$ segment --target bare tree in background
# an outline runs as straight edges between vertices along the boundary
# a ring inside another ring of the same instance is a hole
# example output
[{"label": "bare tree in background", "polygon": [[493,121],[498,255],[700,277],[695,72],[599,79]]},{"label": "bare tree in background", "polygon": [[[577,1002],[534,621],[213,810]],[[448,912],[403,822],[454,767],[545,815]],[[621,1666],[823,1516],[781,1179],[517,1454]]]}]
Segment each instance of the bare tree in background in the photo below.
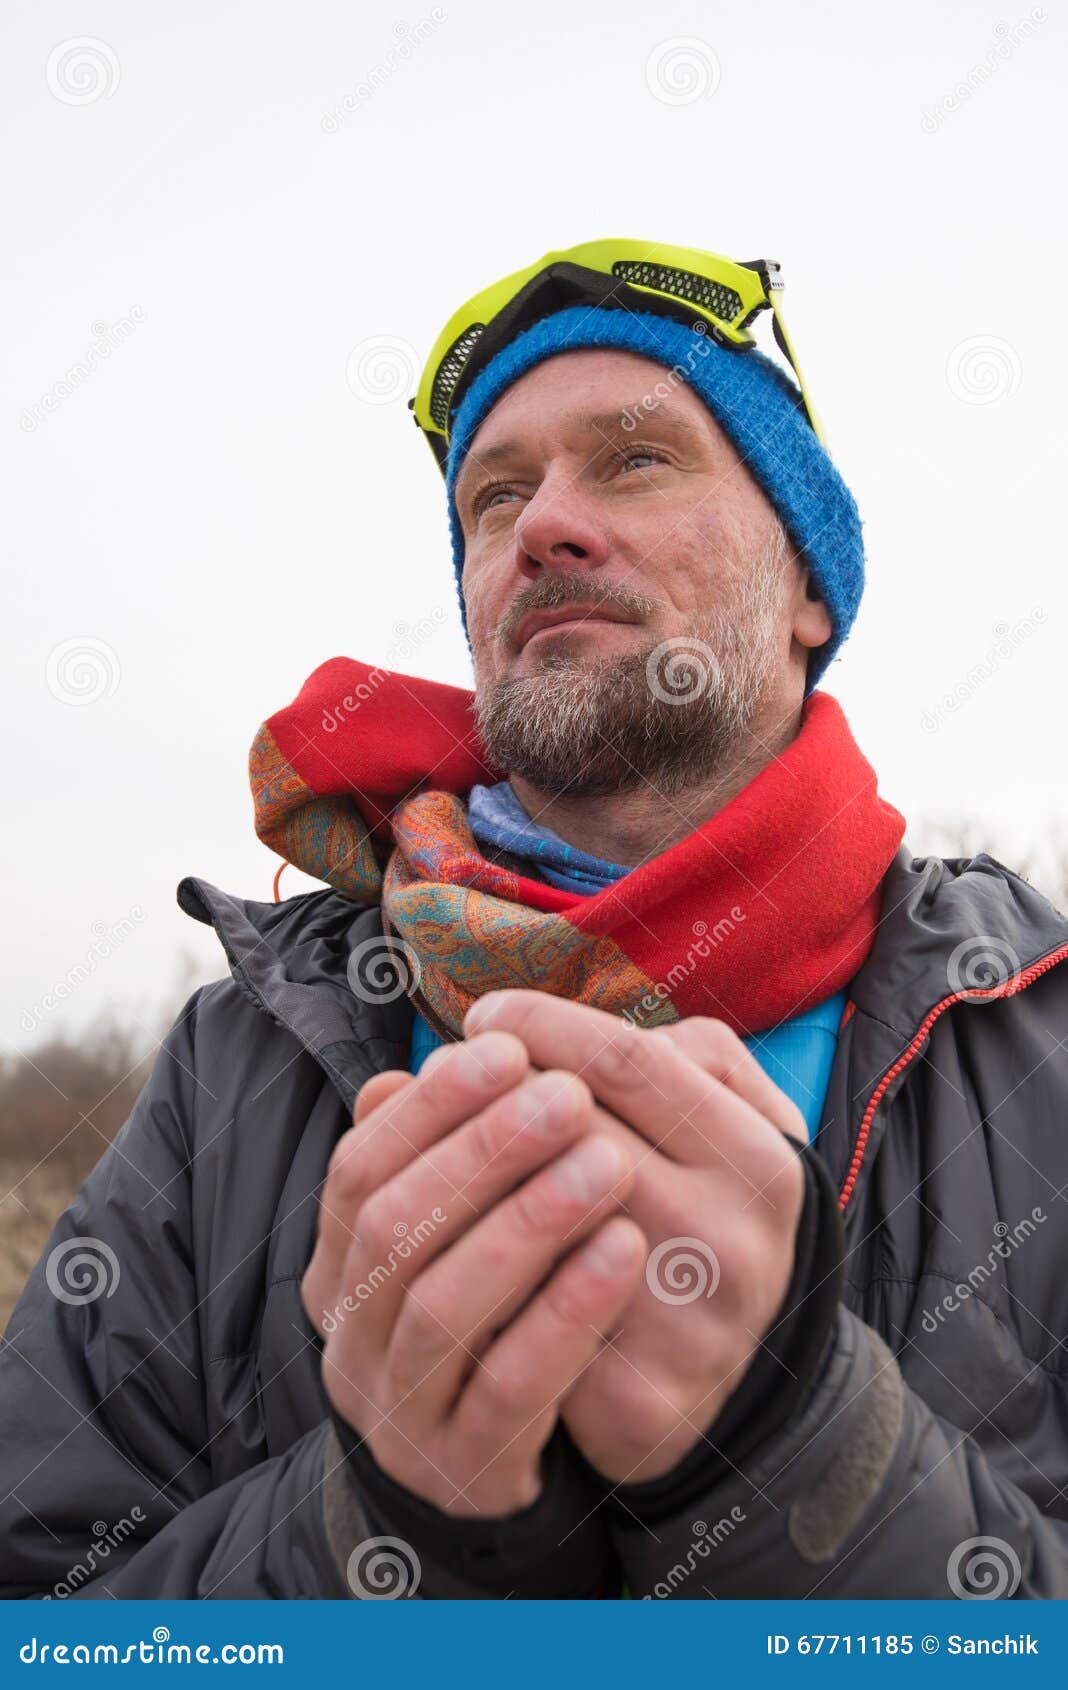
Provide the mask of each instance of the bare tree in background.
[{"label": "bare tree in background", "polygon": [[178,959],[174,985],[152,1028],[132,1022],[116,1010],[105,1011],[79,1036],[60,1031],[24,1054],[0,1056],[0,1332],[5,1328],[16,1299],[55,1222],[125,1122],[151,1070],[160,1043],[196,984],[194,961],[185,954]]},{"label": "bare tree in background", "polygon": [[906,831],[906,839],[914,855],[936,855],[951,859],[969,860],[980,854],[991,856],[1016,873],[1039,891],[1062,913],[1068,912],[1068,825],[1051,826],[1048,835],[1021,850],[1002,838],[988,820],[977,815],[954,819],[924,818]]}]

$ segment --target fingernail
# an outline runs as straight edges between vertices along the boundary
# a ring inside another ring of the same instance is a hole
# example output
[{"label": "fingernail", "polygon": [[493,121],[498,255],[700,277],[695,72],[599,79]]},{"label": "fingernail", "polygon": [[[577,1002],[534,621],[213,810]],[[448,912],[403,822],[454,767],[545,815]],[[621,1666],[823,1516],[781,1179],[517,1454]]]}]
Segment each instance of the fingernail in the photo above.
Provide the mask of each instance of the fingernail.
[{"label": "fingernail", "polygon": [[479,1031],[491,1025],[502,1001],[502,992],[494,991],[485,994],[474,1002],[469,1008],[464,1017],[464,1026],[466,1031]]},{"label": "fingernail", "polygon": [[634,1254],[634,1234],[622,1225],[611,1224],[601,1230],[582,1252],[582,1260],[600,1274],[616,1275],[631,1264]]},{"label": "fingernail", "polygon": [[457,1071],[465,1082],[482,1086],[495,1085],[518,1071],[519,1056],[514,1039],[510,1035],[489,1033],[479,1038],[475,1044],[461,1044],[456,1055]]},{"label": "fingernail", "polygon": [[571,1120],[578,1102],[578,1088],[571,1076],[554,1073],[541,1073],[526,1082],[516,1094],[516,1113],[519,1127],[551,1137]]},{"label": "fingernail", "polygon": [[620,1152],[612,1141],[604,1137],[588,1138],[558,1162],[553,1171],[553,1177],[559,1188],[569,1195],[588,1201],[602,1197],[620,1175],[622,1168]]}]

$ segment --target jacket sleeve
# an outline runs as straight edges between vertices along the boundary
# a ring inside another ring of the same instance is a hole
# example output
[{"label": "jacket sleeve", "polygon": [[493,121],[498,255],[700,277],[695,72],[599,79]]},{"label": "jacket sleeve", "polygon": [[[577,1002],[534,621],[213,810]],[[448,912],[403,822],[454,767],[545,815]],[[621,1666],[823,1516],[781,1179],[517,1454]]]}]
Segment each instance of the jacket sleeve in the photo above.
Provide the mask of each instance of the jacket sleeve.
[{"label": "jacket sleeve", "polygon": [[190,1173],[195,1147],[197,1021],[204,995],[196,994],[168,1037],[129,1118],[55,1227],[0,1340],[0,1598],[349,1598],[522,1595],[545,1583],[557,1594],[592,1593],[620,1576],[603,1526],[564,1449],[554,1448],[542,1497],[526,1514],[502,1522],[455,1521],[393,1485],[329,1412],[286,1450],[217,1484],[211,1457],[228,1432],[209,1423],[199,1309],[213,1288],[199,1279]]},{"label": "jacket sleeve", "polygon": [[437,1598],[522,1599],[598,1598],[617,1595],[621,1576],[598,1505],[598,1492],[583,1478],[582,1465],[563,1427],[558,1424],[542,1455],[542,1490],[532,1506],[505,1518],[451,1517],[400,1486],[379,1468],[365,1442],[335,1413],[327,1447],[329,1468],[325,1490],[328,1535],[352,1596],[412,1594]]},{"label": "jacket sleeve", "polygon": [[[613,1536],[632,1596],[651,1598],[958,1598],[971,1596],[1068,1599],[1068,1523],[1044,1515],[1024,1492],[996,1469],[975,1440],[933,1412],[908,1385],[884,1340],[839,1301],[836,1292],[825,1342],[806,1353],[817,1358],[808,1380],[790,1385],[788,1418],[758,1416],[775,1429],[736,1460],[696,1454],[665,1483],[627,1488],[609,1500]],[[810,1225],[813,1181],[820,1191],[820,1237],[834,1230],[834,1189],[817,1153],[807,1151]],[[823,1249],[812,1257],[820,1285],[828,1279]],[[795,1302],[800,1310],[819,1290],[814,1280]],[[841,1233],[836,1233],[836,1262],[841,1263]],[[664,1494],[670,1494],[672,1512],[664,1513]],[[719,1426],[711,1427],[708,1438],[716,1445]]]},{"label": "jacket sleeve", "polygon": [[207,1421],[197,1304],[209,1288],[197,1284],[189,1174],[196,1081],[194,1039],[203,994],[197,993],[169,1035],[129,1118],[58,1222],[15,1307],[0,1346],[0,1597],[104,1598],[340,1597],[347,1594],[324,1529],[322,1495],[327,1418],[284,1451],[215,1486],[212,1475],[212,1433]]}]

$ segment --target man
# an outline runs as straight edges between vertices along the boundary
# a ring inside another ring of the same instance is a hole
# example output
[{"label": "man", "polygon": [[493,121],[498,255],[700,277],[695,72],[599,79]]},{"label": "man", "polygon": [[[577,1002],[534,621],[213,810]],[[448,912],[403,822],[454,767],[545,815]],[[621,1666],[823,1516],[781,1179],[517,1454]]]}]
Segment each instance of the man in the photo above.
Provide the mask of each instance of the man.
[{"label": "man", "polygon": [[415,407],[446,476],[462,614],[474,657],[475,694],[334,659],[258,735],[251,762],[259,835],[332,889],[270,906],[184,881],[180,902],[219,933],[233,978],[192,998],[131,1118],[56,1227],[0,1349],[3,1595],[102,1597],[804,1597],[1068,1596],[1068,1259],[1063,1205],[1068,1176],[1068,921],[999,863],[912,858],[836,703],[814,688],[853,622],[862,583],[861,525],[801,388],[746,340],[745,322],[773,299],[774,271],[697,254],[601,242],[509,278],[443,333]]}]

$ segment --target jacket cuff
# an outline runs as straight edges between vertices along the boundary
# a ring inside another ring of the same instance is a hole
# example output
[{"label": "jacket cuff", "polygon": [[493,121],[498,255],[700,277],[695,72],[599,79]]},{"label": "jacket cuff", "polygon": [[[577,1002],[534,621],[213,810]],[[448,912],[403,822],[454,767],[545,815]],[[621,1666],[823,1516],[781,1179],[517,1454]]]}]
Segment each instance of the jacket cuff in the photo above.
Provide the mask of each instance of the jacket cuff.
[{"label": "jacket cuff", "polygon": [[794,1264],[784,1300],[743,1379],[709,1427],[675,1469],[655,1480],[612,1488],[614,1505],[642,1521],[650,1524],[686,1510],[733,1473],[760,1447],[775,1439],[800,1408],[827,1360],[843,1281],[844,1240],[835,1187],[821,1157],[809,1146],[797,1147],[805,1178],[804,1198],[795,1241]]},{"label": "jacket cuff", "polygon": [[779,1433],[685,1511],[650,1528],[635,1521],[616,1521],[612,1531],[632,1595],[646,1597],[761,1599],[886,1594],[865,1584],[865,1561],[854,1553],[863,1543],[880,1500],[893,1490],[905,1440],[907,1393],[896,1361],[880,1336],[840,1304],[823,1368],[801,1408]]},{"label": "jacket cuff", "polygon": [[324,1522],[340,1574],[353,1597],[410,1596],[436,1599],[577,1598],[615,1595],[622,1576],[609,1540],[599,1495],[588,1485],[564,1430],[558,1426],[543,1453],[543,1491],[529,1508],[504,1518],[454,1517],[419,1498],[385,1474],[352,1427],[333,1411],[325,1445]]}]

